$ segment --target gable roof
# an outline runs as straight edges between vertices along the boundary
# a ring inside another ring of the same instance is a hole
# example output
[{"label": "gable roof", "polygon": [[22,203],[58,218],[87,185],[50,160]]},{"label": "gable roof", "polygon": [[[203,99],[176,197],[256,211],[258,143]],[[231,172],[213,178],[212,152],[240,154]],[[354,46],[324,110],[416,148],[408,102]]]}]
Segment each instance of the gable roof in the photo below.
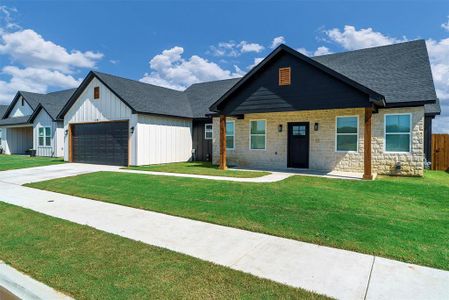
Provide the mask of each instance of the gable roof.
[{"label": "gable roof", "polygon": [[281,44],[274,50],[261,62],[253,68],[244,76],[229,90],[213,104],[209,107],[211,111],[219,111],[218,106],[225,102],[230,96],[232,94],[263,68],[272,60],[282,53],[287,53],[319,69],[323,72],[339,80],[368,95],[371,101],[375,102],[382,101],[384,97],[383,95],[338,72],[295,50],[283,44]]},{"label": "gable roof", "polygon": [[[1,114],[0,125],[15,125],[31,123],[43,107],[54,121],[62,108],[73,93],[77,89],[69,89],[67,90],[59,91],[46,94],[42,94],[23,91],[19,91],[11,103],[7,108],[6,112],[2,115]],[[33,112],[30,116],[14,117],[8,117],[10,113],[20,97],[21,95],[24,99],[30,106],[33,110]]]},{"label": "gable roof", "polygon": [[209,111],[208,108],[212,102],[216,100],[232,86],[238,79],[223,80],[193,84],[184,91],[179,91],[125,78],[95,71],[91,71],[82,82],[79,88],[75,91],[58,116],[58,119],[63,117],[93,79],[96,78],[109,89],[135,113],[155,114],[189,118],[204,118]]},{"label": "gable roof", "polygon": [[312,59],[338,72],[383,95],[387,105],[394,105],[421,102],[436,101],[437,97],[435,91],[426,45],[424,40],[418,40],[407,42],[384,46],[370,48],[314,57]]},{"label": "gable roof", "polygon": [[10,105],[0,105],[0,119],[2,119],[5,113],[9,106]]},{"label": "gable roof", "polygon": [[[314,57],[310,58],[282,44],[248,73],[232,88],[209,108],[214,111],[219,111],[218,106],[227,100],[227,98],[250,78],[281,52],[286,52],[315,66],[337,78],[368,94],[377,105],[396,106],[407,106],[414,105],[435,104],[437,100],[425,40],[415,41],[383,46]],[[433,109],[439,109],[436,104]]]}]

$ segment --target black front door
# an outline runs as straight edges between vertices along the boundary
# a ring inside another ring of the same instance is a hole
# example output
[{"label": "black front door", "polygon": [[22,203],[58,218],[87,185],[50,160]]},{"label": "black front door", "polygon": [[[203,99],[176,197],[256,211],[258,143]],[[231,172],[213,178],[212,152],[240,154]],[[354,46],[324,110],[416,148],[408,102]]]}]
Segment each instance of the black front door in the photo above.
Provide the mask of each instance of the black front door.
[{"label": "black front door", "polygon": [[299,122],[297,123],[288,123],[288,167],[297,168],[309,168],[309,123],[305,122]]}]

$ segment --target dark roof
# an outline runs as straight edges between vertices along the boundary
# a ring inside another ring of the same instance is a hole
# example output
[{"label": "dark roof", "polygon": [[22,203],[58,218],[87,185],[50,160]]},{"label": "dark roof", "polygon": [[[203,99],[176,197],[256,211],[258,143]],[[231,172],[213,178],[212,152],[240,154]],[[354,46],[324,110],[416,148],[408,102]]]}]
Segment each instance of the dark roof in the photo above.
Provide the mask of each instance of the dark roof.
[{"label": "dark roof", "polygon": [[136,112],[145,113],[150,113],[164,115],[169,115],[183,117],[192,117],[192,110],[188,101],[183,92],[170,89],[120,77],[98,72],[93,72],[99,79],[115,93]]},{"label": "dark roof", "polygon": [[18,125],[25,124],[29,123],[29,120],[30,116],[20,116],[22,117],[17,117],[2,119],[0,121],[0,126],[7,125]]},{"label": "dark roof", "polygon": [[[0,125],[19,125],[33,122],[34,118],[36,117],[39,112],[41,108],[45,109],[52,119],[56,120],[57,116],[65,104],[76,89],[70,89],[68,90],[59,91],[46,94],[42,94],[23,91],[19,91],[10,105],[8,105],[5,113],[1,115]],[[33,110],[33,114],[30,116],[17,117],[3,118],[10,113],[12,109],[18,100],[21,95],[30,106]]]},{"label": "dark roof", "polygon": [[230,88],[238,79],[223,80],[194,84],[184,91],[179,91],[121,77],[95,71],[91,71],[86,77],[57,117],[61,119],[95,76],[121,100],[136,113],[144,113],[191,118],[204,118],[209,112],[208,107]]},{"label": "dark roof", "polygon": [[402,104],[413,102],[435,101],[437,99],[434,86],[426,45],[424,40],[418,40],[407,42],[340,53],[313,57],[313,59],[375,91],[383,95],[387,104]]},{"label": "dark roof", "polygon": [[233,78],[224,80],[207,82],[194,84],[185,90],[185,94],[190,102],[194,118],[199,118],[204,117],[208,114],[212,113],[209,109],[210,105],[215,102],[234,85],[241,79],[239,78]]},{"label": "dark roof", "polygon": [[9,105],[0,105],[0,119],[2,119],[4,114],[5,114],[6,110],[8,109]]},{"label": "dark roof", "polygon": [[427,115],[435,116],[436,115],[440,115],[441,111],[440,102],[438,98],[436,101],[436,103],[432,104],[425,104],[424,107],[426,116]]},{"label": "dark roof", "polygon": [[44,108],[53,120],[56,120],[58,115],[64,106],[76,90],[77,89],[67,89],[69,90],[64,90],[50,93],[46,94],[35,94],[35,96],[39,101],[39,105],[35,108],[30,121],[33,121],[39,112],[40,108]]}]

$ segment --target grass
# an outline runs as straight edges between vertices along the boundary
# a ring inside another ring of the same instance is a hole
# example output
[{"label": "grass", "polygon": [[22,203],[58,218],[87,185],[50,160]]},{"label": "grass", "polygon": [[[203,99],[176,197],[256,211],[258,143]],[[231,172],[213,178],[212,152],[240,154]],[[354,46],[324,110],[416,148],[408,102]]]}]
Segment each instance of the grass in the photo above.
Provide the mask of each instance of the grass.
[{"label": "grass", "polygon": [[145,244],[44,215],[0,202],[0,259],[34,278],[78,299],[235,299],[239,298],[248,299],[324,299],[324,297],[299,289],[290,287],[227,268],[216,265],[174,252]]},{"label": "grass", "polygon": [[32,184],[28,186],[134,207],[280,236],[308,242],[351,250],[433,267],[449,270],[449,174],[444,172],[428,171],[423,178],[382,177],[375,181],[352,181],[300,176],[294,176],[280,182],[265,184],[229,182],[160,176],[107,172],[94,173]]},{"label": "grass", "polygon": [[62,158],[40,157],[32,157],[24,155],[0,155],[0,171],[25,168],[35,167],[42,166],[65,163]]},{"label": "grass", "polygon": [[217,165],[213,165],[209,162],[182,162],[180,163],[175,163],[155,165],[143,166],[129,167],[129,169],[135,170],[146,171],[161,172],[174,173],[193,174],[200,175],[223,176],[231,177],[248,178],[252,178],[264,176],[270,174],[270,172],[256,171],[222,170],[218,169]]}]

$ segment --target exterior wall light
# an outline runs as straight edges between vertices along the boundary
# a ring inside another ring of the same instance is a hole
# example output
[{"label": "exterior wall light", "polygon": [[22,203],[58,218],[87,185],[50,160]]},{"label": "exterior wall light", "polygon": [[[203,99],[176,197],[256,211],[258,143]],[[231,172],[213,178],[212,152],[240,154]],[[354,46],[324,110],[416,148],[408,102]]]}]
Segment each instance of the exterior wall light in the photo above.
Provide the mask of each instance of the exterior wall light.
[{"label": "exterior wall light", "polygon": [[314,123],[314,131],[318,131],[319,129],[319,123]]},{"label": "exterior wall light", "polygon": [[130,133],[133,134],[134,133],[134,129],[136,128],[132,127],[130,129]]},{"label": "exterior wall light", "polygon": [[278,126],[278,132],[282,132],[283,128],[283,126],[284,125],[280,124]]},{"label": "exterior wall light", "polygon": [[68,132],[67,128],[64,132],[65,136],[69,135],[68,134]]}]

